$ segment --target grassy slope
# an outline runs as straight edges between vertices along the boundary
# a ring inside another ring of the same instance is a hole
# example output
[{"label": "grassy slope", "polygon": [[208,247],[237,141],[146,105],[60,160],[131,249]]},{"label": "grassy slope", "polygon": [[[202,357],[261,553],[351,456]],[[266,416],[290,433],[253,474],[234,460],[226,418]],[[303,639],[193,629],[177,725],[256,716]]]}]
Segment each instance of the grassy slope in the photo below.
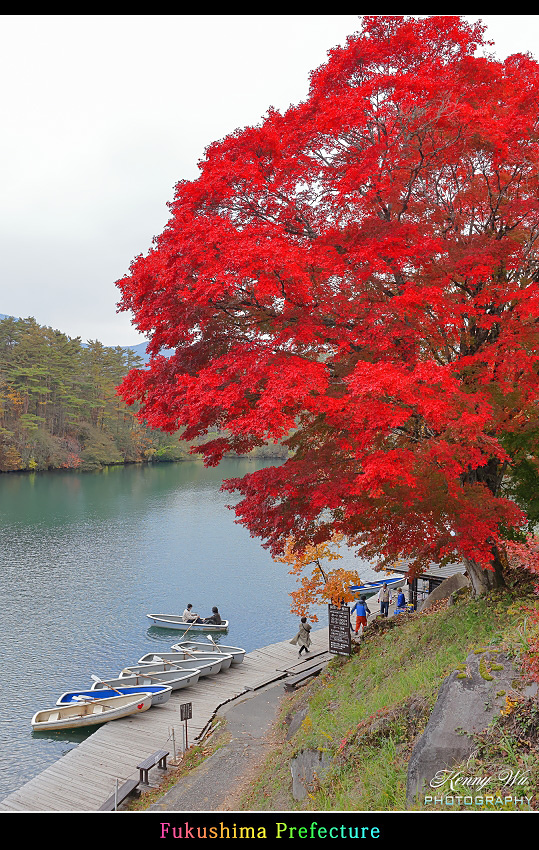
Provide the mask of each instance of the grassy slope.
[{"label": "grassy slope", "polygon": [[[242,802],[243,810],[268,810],[361,811],[405,809],[406,778],[408,761],[415,742],[423,731],[443,679],[463,663],[470,651],[488,645],[506,649],[518,660],[526,608],[538,604],[528,584],[517,588],[476,600],[466,599],[451,607],[439,606],[429,613],[410,615],[385,632],[370,626],[359,653],[348,659],[336,658],[321,675],[308,686],[285,700],[279,727],[279,743],[253,786]],[[520,706],[521,721],[517,712],[502,719],[478,742],[479,754],[473,765],[474,774],[511,764],[530,771],[536,790],[539,786],[539,746],[530,730],[533,726],[536,708]],[[291,795],[290,759],[299,751],[312,748],[322,750],[331,758],[331,767],[304,801],[296,802]],[[303,720],[297,732],[287,742],[286,737],[289,720],[302,711]],[[539,798],[536,791],[532,808],[539,808]]]}]

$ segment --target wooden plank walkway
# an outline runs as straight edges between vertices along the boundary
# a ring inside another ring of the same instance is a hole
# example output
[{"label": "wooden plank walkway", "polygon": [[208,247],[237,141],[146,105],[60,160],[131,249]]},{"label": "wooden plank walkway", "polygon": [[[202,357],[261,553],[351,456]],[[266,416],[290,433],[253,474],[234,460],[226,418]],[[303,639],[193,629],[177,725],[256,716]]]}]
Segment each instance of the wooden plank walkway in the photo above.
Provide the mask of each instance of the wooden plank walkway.
[{"label": "wooden plank walkway", "polygon": [[[79,745],[0,802],[0,811],[41,812],[96,811],[114,791],[117,779],[119,784],[138,775],[137,764],[156,749],[168,749],[173,760],[173,735],[177,754],[181,752],[184,726],[179,717],[179,705],[191,701],[193,718],[188,723],[189,744],[196,743],[208,730],[218,709],[238,696],[298,673],[303,667],[311,665],[313,657],[326,653],[328,645],[328,628],[311,632],[312,644],[308,662],[298,658],[297,649],[287,640],[247,653],[242,663],[216,675],[202,678],[196,685],[173,692],[167,703],[135,716],[104,724]],[[155,767],[153,777],[160,772]]]}]

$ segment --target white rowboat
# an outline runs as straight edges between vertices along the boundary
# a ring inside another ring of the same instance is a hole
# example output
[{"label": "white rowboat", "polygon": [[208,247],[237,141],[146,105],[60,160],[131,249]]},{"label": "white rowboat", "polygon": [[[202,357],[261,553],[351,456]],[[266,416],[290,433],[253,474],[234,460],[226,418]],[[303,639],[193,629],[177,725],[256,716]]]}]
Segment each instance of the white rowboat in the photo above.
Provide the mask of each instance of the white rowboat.
[{"label": "white rowboat", "polygon": [[94,683],[92,687],[92,691],[104,688],[110,688],[137,687],[142,690],[146,685],[156,685],[160,684],[169,686],[173,691],[196,684],[199,680],[200,672],[197,668],[192,668],[188,670],[172,670],[165,672],[149,672],[145,675],[142,673],[122,676]]},{"label": "white rowboat", "polygon": [[152,703],[152,693],[139,692],[134,695],[126,695],[96,699],[91,699],[87,702],[77,702],[64,706],[56,706],[52,708],[39,711],[33,716],[31,724],[34,731],[52,731],[96,725],[148,710]]},{"label": "white rowboat", "polygon": [[226,670],[231,666],[233,658],[231,654],[212,652],[197,653],[180,650],[171,652],[159,653],[150,652],[139,659],[138,663],[141,665],[157,663],[164,661],[183,665],[187,661],[191,661],[197,666],[211,662],[218,662],[220,665],[220,671]]},{"label": "white rowboat", "polygon": [[221,668],[221,661],[217,659],[197,659],[186,660],[181,659],[177,662],[150,662],[126,667],[119,674],[120,677],[129,676],[135,674],[148,674],[168,672],[174,671],[186,673],[193,669],[197,669],[201,678],[205,676],[214,675],[220,672]]},{"label": "white rowboat", "polygon": [[190,641],[188,640],[172,645],[171,650],[180,652],[187,650],[194,653],[198,657],[199,652],[203,654],[209,652],[223,653],[232,655],[232,665],[236,665],[241,663],[245,657],[246,651],[242,648],[212,643],[208,643],[201,641]]},{"label": "white rowboat", "polygon": [[165,614],[146,614],[153,626],[162,628],[179,630],[184,631],[188,630],[196,632],[223,632],[228,629],[229,621],[224,619],[220,625],[199,623],[200,624],[185,622],[181,615]]}]

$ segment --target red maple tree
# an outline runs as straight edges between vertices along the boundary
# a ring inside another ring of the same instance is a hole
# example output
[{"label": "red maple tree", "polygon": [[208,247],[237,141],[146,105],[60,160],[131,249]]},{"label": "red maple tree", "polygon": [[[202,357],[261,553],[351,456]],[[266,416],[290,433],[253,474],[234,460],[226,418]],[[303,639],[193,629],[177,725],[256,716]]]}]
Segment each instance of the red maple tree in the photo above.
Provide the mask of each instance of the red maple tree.
[{"label": "red maple tree", "polygon": [[137,257],[122,281],[120,309],[132,311],[137,327],[150,338],[150,368],[130,372],[119,389],[127,402],[141,402],[140,418],[169,432],[182,427],[184,440],[200,441],[217,428],[220,436],[195,446],[209,464],[217,464],[226,450],[243,453],[268,442],[285,440],[290,452],[286,462],[225,483],[242,497],[236,507],[238,518],[278,556],[293,538],[298,549],[342,536],[363,555],[388,563],[400,555],[416,570],[426,563],[464,558],[477,593],[502,581],[505,533],[522,528],[527,516],[503,490],[513,462],[502,436],[525,431],[536,416],[538,395],[539,65],[530,56],[514,55],[503,61],[478,55],[485,29],[455,16],[364,16],[361,32],[330,52],[328,62],[312,74],[309,98],[282,114],[271,108],[259,126],[242,129],[208,147],[197,180],[178,183],[168,224],[147,255]]}]

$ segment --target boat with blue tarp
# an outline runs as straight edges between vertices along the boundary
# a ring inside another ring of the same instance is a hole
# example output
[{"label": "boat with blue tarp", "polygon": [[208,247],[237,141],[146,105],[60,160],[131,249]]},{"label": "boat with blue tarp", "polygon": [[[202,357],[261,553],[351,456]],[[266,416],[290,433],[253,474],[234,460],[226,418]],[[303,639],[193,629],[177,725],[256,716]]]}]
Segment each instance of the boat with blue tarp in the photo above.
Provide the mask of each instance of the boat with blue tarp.
[{"label": "boat with blue tarp", "polygon": [[164,685],[153,685],[145,684],[144,688],[135,686],[112,688],[103,688],[97,693],[95,688],[86,690],[76,690],[63,693],[58,699],[56,705],[65,705],[87,699],[94,699],[97,697],[104,699],[120,695],[131,695],[141,693],[151,693],[152,697],[152,706],[165,704],[169,699],[172,693],[172,687]]},{"label": "boat with blue tarp", "polygon": [[354,593],[360,596],[371,597],[377,593],[385,583],[390,590],[398,588],[404,585],[406,581],[406,576],[399,574],[391,574],[383,579],[377,581],[369,582],[359,585],[354,585],[350,586],[349,590]]}]

